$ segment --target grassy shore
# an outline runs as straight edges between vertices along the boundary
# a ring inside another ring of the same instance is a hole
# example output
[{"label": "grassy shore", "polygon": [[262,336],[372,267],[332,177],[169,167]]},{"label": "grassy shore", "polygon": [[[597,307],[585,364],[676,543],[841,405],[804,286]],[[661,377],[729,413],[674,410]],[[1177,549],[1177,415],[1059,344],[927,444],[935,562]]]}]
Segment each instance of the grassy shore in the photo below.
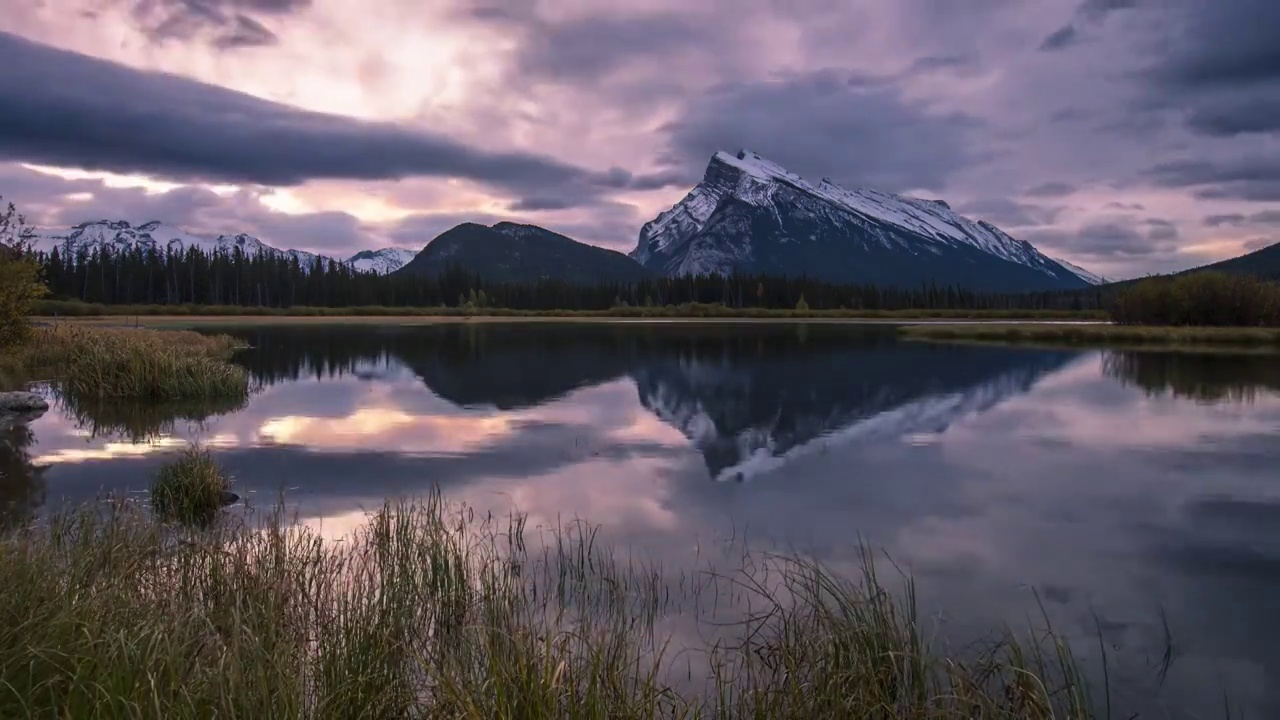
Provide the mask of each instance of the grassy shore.
[{"label": "grassy shore", "polygon": [[[756,557],[737,573],[670,575],[639,561],[622,561],[585,525],[528,534],[523,517],[495,521],[448,507],[434,494],[419,501],[389,503],[356,535],[336,544],[288,521],[278,508],[252,522],[224,522],[198,534],[157,523],[138,505],[116,502],[71,513],[0,539],[0,618],[0,716],[7,718],[511,718],[977,718],[1086,718],[1092,705],[1068,648],[1051,633],[1013,634],[954,655],[929,645],[933,632],[917,615],[911,583],[895,595],[880,584],[868,555],[861,578],[847,581],[804,559]],[[671,607],[680,602],[698,623],[683,641],[663,629]],[[753,605],[727,625],[720,605],[730,596]]]},{"label": "grassy shore", "polygon": [[388,318],[397,319],[414,318],[692,318],[799,319],[808,318],[901,320],[906,319],[984,319],[1095,320],[1106,319],[1101,311],[1021,310],[868,310],[842,309],[801,311],[789,309],[738,308],[707,304],[690,304],[654,307],[618,307],[605,310],[516,310],[497,308],[421,307],[394,307],[372,306],[335,308],[317,307],[270,308],[260,307],[192,305],[103,305],[62,301],[38,301],[33,308],[33,314],[42,317],[177,317]]},{"label": "grassy shore", "polygon": [[1099,324],[1043,324],[972,323],[964,324],[903,325],[898,331],[907,339],[950,342],[959,341],[1009,343],[1031,343],[1060,346],[1191,347],[1249,348],[1280,348],[1280,328],[1214,327],[1164,327]]},{"label": "grassy shore", "polygon": [[249,380],[246,370],[227,361],[228,356],[242,344],[229,336],[212,336],[189,331],[163,332],[141,329],[91,327],[65,323],[54,326],[37,328],[29,341],[6,354],[0,372],[8,385],[28,380],[50,380],[60,392],[79,401],[113,399],[165,402],[204,400],[243,400],[248,396]]}]

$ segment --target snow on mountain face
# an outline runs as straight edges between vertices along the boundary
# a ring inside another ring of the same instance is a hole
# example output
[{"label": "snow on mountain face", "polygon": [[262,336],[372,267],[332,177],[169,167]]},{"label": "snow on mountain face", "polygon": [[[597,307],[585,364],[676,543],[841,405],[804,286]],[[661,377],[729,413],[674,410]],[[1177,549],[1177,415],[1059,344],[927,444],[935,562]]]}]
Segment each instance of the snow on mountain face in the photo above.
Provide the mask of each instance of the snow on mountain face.
[{"label": "snow on mountain face", "polygon": [[1055,261],[1062,265],[1068,270],[1087,282],[1093,285],[1103,285],[1111,283],[1113,281],[1105,277],[1089,271],[1081,267],[1060,258],[1054,258]]},{"label": "snow on mountain face", "polygon": [[[905,197],[870,189],[849,190],[825,179],[816,185],[745,149],[734,155],[718,151],[711,159],[702,182],[681,201],[644,226],[631,257],[650,268],[670,274],[726,274],[735,270],[810,275],[848,281],[900,280],[913,286],[932,277],[973,277],[984,284],[1056,287],[1079,287],[1092,280],[1037,251],[1030,243],[1014,239],[989,223],[971,220],[953,212],[945,202]],[[957,267],[986,263],[988,268]]]},{"label": "snow on mountain face", "polygon": [[367,250],[359,252],[348,259],[347,263],[357,270],[364,272],[373,272],[380,275],[385,275],[399,269],[413,259],[419,251],[393,247],[376,250]]},{"label": "snow on mountain face", "polygon": [[[267,254],[295,258],[304,269],[313,268],[318,258],[325,264],[341,261],[300,250],[280,250],[262,243],[258,238],[247,234],[223,235],[212,237],[197,235],[158,221],[153,221],[134,226],[127,222],[102,220],[84,223],[65,230],[40,229],[35,232],[32,238],[34,250],[49,253],[56,247],[60,253],[86,251],[98,248],[111,252],[127,252],[136,247],[164,252],[168,249],[183,251],[194,246],[207,253],[230,252],[237,247],[247,256],[255,255],[260,251]],[[411,253],[397,249],[374,251],[374,254],[394,252]],[[351,261],[347,261],[358,269],[365,269]]]}]

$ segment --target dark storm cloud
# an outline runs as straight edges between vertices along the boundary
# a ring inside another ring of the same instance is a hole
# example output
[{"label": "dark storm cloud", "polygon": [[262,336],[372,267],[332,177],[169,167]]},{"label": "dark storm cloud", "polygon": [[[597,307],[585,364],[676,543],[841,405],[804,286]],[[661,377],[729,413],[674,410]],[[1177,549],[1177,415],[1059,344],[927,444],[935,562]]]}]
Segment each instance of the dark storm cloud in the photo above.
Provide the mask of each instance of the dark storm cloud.
[{"label": "dark storm cloud", "polygon": [[247,16],[237,14],[230,33],[219,37],[215,42],[219,47],[226,48],[249,47],[273,44],[278,39],[275,35],[259,22]]},{"label": "dark storm cloud", "polygon": [[1017,202],[1007,198],[988,198],[973,201],[960,206],[956,209],[960,214],[981,219],[1002,227],[1015,227],[1040,226],[1052,224],[1061,210]]},{"label": "dark storm cloud", "polygon": [[1083,0],[1077,11],[1079,15],[1095,22],[1103,20],[1110,13],[1117,10],[1137,8],[1139,4],[1138,0]]},{"label": "dark storm cloud", "polygon": [[0,33],[0,105],[0,158],[42,164],[168,177],[183,180],[292,185],[315,179],[395,179],[413,176],[461,177],[521,193],[553,194],[585,205],[606,189],[624,188],[635,179],[623,170],[596,173],[530,153],[484,151],[435,134],[388,123],[374,123],[302,110],[176,76],[142,71],[33,43],[10,34]]},{"label": "dark storm cloud", "polygon": [[1153,218],[1145,221],[1147,228],[1146,235],[1147,239],[1153,241],[1172,240],[1177,238],[1181,235],[1179,229],[1175,223],[1164,219]]},{"label": "dark storm cloud", "polygon": [[942,189],[950,175],[976,161],[969,134],[983,124],[973,117],[957,113],[937,114],[918,102],[906,99],[897,86],[822,70],[770,81],[724,84],[691,101],[682,117],[664,128],[672,143],[668,154],[683,160],[691,177],[699,177],[707,158],[716,151],[749,148],[799,174],[816,180],[825,177],[849,186],[866,185],[887,190]]},{"label": "dark storm cloud", "polygon": [[1066,24],[1045,38],[1040,47],[1040,51],[1055,51],[1070,47],[1081,41],[1081,32],[1078,24],[1098,25],[1102,23],[1108,15],[1116,11],[1138,7],[1138,0],[1085,0],[1076,9],[1076,21]]},{"label": "dark storm cloud", "polygon": [[[1055,251],[1097,259],[1149,258],[1160,255],[1172,255],[1178,249],[1175,240],[1177,229],[1171,224],[1165,225],[1163,220],[1154,225],[1143,223],[1145,232],[1130,224],[1115,222],[1091,223],[1076,232],[1049,230],[1026,233],[1024,238],[1036,245],[1051,248]],[[1175,237],[1169,237],[1170,228],[1175,232]]]},{"label": "dark storm cloud", "polygon": [[1229,98],[1192,109],[1187,116],[1187,124],[1193,131],[1210,136],[1231,136],[1254,133],[1263,133],[1280,129],[1280,83],[1276,83],[1276,97],[1255,97]]},{"label": "dark storm cloud", "polygon": [[1194,0],[1182,0],[1180,14],[1175,18],[1180,34],[1175,39],[1172,61],[1164,72],[1170,82],[1189,87],[1205,87],[1219,85],[1241,85],[1280,79],[1280,44],[1275,39],[1280,36],[1280,5],[1271,0],[1238,0],[1206,2]]},{"label": "dark storm cloud", "polygon": [[908,72],[912,74],[924,73],[945,70],[958,70],[970,68],[976,64],[976,58],[971,56],[951,55],[933,56],[920,57],[913,62]]},{"label": "dark storm cloud", "polygon": [[218,47],[226,49],[271,45],[277,43],[278,37],[253,15],[266,14],[280,16],[308,8],[312,0],[135,0],[130,3],[132,18],[152,41],[183,40],[205,38]]},{"label": "dark storm cloud", "polygon": [[1239,213],[1211,215],[1204,218],[1203,223],[1208,227],[1263,225],[1280,225],[1280,210],[1267,210],[1247,215]]},{"label": "dark storm cloud", "polygon": [[1206,216],[1203,220],[1203,224],[1208,227],[1236,226],[1244,224],[1246,220],[1246,215],[1235,213],[1237,214],[1221,214]]},{"label": "dark storm cloud", "polygon": [[1162,163],[1146,170],[1143,174],[1160,186],[1174,188],[1195,188],[1194,196],[1205,199],[1233,199],[1263,201],[1280,201],[1280,156],[1263,154],[1220,160],[1181,160]]},{"label": "dark storm cloud", "polygon": [[1209,136],[1229,136],[1280,131],[1280,37],[1280,4],[1272,0],[1238,0],[1207,2],[1196,0],[1181,0],[1171,7],[1172,34],[1168,41],[1169,52],[1152,72],[1156,87],[1167,94],[1168,103],[1186,110],[1188,126],[1194,131]]},{"label": "dark storm cloud", "polygon": [[1079,32],[1073,24],[1068,24],[1057,30],[1046,37],[1040,46],[1040,50],[1045,51],[1055,51],[1064,49],[1073,45],[1079,41]]},{"label": "dark storm cloud", "polygon": [[1154,251],[1154,247],[1149,244],[1149,240],[1135,229],[1115,223],[1099,223],[1086,226],[1075,236],[1071,245],[1074,250],[1086,254],[1098,256],[1148,254]]},{"label": "dark storm cloud", "polygon": [[1141,211],[1145,210],[1145,206],[1140,203],[1127,203],[1114,201],[1110,201],[1104,205],[1105,209],[1121,210],[1126,211]]},{"label": "dark storm cloud", "polygon": [[599,15],[559,24],[532,23],[532,35],[522,46],[516,61],[522,72],[575,80],[589,80],[606,76],[638,56],[663,56],[706,41],[707,30],[687,18],[674,15],[656,15],[645,17],[618,17]]},{"label": "dark storm cloud", "polygon": [[1037,185],[1026,190],[1024,194],[1030,197],[1060,197],[1072,194],[1076,190],[1072,185],[1062,182],[1051,181]]}]

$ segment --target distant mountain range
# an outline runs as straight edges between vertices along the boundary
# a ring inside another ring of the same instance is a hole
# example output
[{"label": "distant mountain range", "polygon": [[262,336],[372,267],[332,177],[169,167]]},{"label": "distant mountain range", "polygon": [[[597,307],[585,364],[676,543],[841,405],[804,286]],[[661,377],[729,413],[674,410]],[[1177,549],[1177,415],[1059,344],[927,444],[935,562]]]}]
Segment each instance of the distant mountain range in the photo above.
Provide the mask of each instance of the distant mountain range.
[{"label": "distant mountain range", "polygon": [[36,251],[51,252],[56,248],[61,252],[91,251],[97,247],[113,252],[129,252],[135,247],[155,249],[162,252],[168,248],[180,251],[193,246],[207,252],[230,251],[237,247],[248,256],[260,252],[297,259],[304,268],[313,268],[318,257],[322,263],[338,262],[350,265],[358,270],[385,274],[398,269],[416,255],[417,251],[395,248],[362,251],[344,261],[300,250],[281,250],[265,244],[255,237],[247,234],[208,236],[198,235],[159,221],[153,221],[134,226],[124,221],[100,220],[81,224],[65,230],[42,229],[36,231],[32,239]]},{"label": "distant mountain range", "polygon": [[646,276],[646,270],[622,253],[579,242],[537,226],[502,222],[491,226],[469,223],[459,225],[437,236],[411,261],[397,272],[420,275],[437,275],[454,265],[461,265],[494,282],[513,282],[552,279],[578,283],[605,281],[630,282]]},{"label": "distant mountain range", "polygon": [[[835,282],[914,287],[929,283],[1000,292],[1084,289],[1111,281],[1064,260],[1052,258],[985,221],[975,221],[953,212],[947,202],[906,197],[869,189],[846,189],[826,179],[815,184],[745,149],[733,155],[719,151],[711,158],[702,181],[682,199],[640,229],[637,246],[628,255],[581,242],[535,225],[501,222],[489,226],[463,222],[432,239],[420,250],[393,247],[360,251],[345,259],[274,248],[247,234],[201,236],[158,221],[133,226],[123,221],[94,220],[65,230],[37,230],[34,247],[47,253],[53,249],[127,251],[137,246],[159,249],[197,247],[207,251],[239,249],[248,254],[262,252],[296,258],[307,269],[318,261],[342,263],[359,271],[432,276],[458,264],[492,282],[522,282],[551,279],[577,283],[630,282],[644,277],[741,273],[811,277]],[[1255,274],[1280,280],[1280,243],[1237,258],[1196,269]]]}]

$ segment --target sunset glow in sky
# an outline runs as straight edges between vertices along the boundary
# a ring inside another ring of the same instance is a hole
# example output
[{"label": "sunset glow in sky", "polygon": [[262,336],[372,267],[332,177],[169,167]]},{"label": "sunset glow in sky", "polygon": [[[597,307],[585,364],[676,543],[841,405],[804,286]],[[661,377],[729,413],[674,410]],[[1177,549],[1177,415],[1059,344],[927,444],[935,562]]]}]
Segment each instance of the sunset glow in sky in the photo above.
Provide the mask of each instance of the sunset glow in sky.
[{"label": "sunset glow in sky", "polygon": [[4,4],[0,18],[0,192],[39,226],[62,227],[96,219],[161,220],[201,234],[248,232],[274,246],[341,256],[388,245],[417,248],[457,222],[532,222],[585,241],[629,252],[642,225],[697,183],[712,152],[747,147],[806,177],[941,199],[1053,254],[1114,278],[1196,266],[1280,241],[1280,7],[1275,0],[801,0],[471,1],[407,0],[26,0]]}]

